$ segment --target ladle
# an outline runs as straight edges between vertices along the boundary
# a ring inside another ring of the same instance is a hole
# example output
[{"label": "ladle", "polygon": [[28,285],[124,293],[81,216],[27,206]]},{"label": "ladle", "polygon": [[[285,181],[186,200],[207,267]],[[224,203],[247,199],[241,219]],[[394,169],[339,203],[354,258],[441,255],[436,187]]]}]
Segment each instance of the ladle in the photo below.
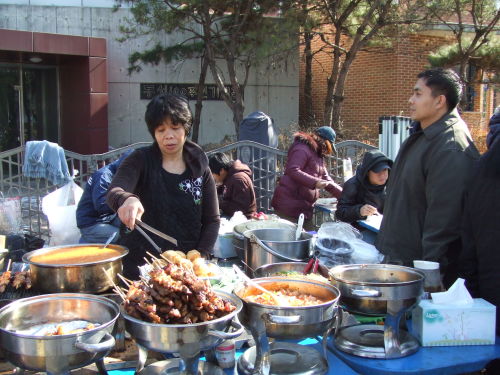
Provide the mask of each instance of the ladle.
[{"label": "ladle", "polygon": [[284,306],[287,304],[280,297],[274,294],[270,291],[263,287],[261,285],[254,281],[245,274],[235,265],[233,265],[233,269],[237,275],[247,282],[249,284],[258,289],[264,293],[270,295],[275,301],[278,305],[279,306]]},{"label": "ladle", "polygon": [[295,235],[295,239],[297,242],[300,238],[302,232],[304,220],[304,214],[302,213],[299,215],[297,227]]},{"label": "ladle", "polygon": [[104,246],[103,245],[103,249],[108,247],[109,245],[113,240],[116,237],[117,233],[118,232],[115,232],[111,234],[107,240]]}]

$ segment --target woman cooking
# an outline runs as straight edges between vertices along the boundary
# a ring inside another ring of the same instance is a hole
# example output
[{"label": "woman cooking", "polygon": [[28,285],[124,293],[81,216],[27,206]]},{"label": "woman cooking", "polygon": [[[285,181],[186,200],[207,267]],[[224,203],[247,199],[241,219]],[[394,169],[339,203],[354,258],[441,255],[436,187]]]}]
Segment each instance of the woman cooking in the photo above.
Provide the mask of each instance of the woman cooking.
[{"label": "woman cooking", "polygon": [[[153,248],[151,244],[135,229],[135,220],[139,219],[153,227],[175,238],[178,242],[177,249],[187,252],[192,249],[197,249],[206,255],[210,254],[218,235],[220,220],[215,184],[208,163],[208,159],[200,147],[187,139],[192,124],[192,115],[186,100],[178,96],[167,94],[161,94],[152,99],[146,108],[145,119],[148,129],[154,139],[154,144],[135,151],[123,161],[112,182],[107,197],[107,204],[117,212],[121,221],[129,230],[122,228],[120,243],[129,248],[130,252],[124,259],[124,275],[135,280],[139,274],[138,266],[144,264],[145,253]],[[173,244],[148,232],[161,249],[175,249]]]},{"label": "woman cooking", "polygon": [[334,149],[335,133],[331,127],[323,126],[310,133],[297,132],[294,136],[294,141],[289,150],[284,174],[275,190],[272,201],[272,206],[280,217],[297,222],[299,215],[303,212],[305,217],[304,226],[305,230],[313,230],[312,216],[314,203],[318,199],[320,189],[325,189],[334,197],[339,198],[342,191],[341,187],[333,182],[324,165],[324,156],[332,154]]}]

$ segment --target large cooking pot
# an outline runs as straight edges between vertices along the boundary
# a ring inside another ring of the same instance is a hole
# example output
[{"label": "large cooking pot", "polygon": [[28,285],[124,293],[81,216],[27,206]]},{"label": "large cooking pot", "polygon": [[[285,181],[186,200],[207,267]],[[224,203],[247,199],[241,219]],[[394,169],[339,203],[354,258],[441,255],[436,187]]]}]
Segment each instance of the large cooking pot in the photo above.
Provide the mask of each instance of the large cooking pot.
[{"label": "large cooking pot", "polygon": [[31,276],[33,288],[40,291],[50,293],[70,292],[91,293],[101,293],[113,287],[110,277],[116,283],[118,283],[117,274],[122,272],[123,268],[122,263],[122,258],[128,254],[128,249],[119,245],[108,245],[108,248],[116,250],[121,254],[112,258],[91,262],[82,262],[71,264],[50,264],[32,261],[35,256],[43,255],[56,250],[61,250],[68,251],[82,247],[91,247],[102,248],[104,244],[86,244],[84,245],[72,245],[44,248],[26,253],[22,258],[24,262],[30,265]]},{"label": "large cooking pot", "polygon": [[246,297],[262,293],[259,289],[245,283],[238,284],[233,292],[243,301],[243,308],[239,316],[240,320],[245,327],[257,332],[264,330],[267,337],[279,339],[300,339],[324,334],[331,326],[336,313],[336,304],[340,293],[336,287],[324,283],[307,280],[266,277],[252,280],[270,291],[281,289],[290,289],[309,294],[327,301],[319,305],[295,307],[284,307],[267,305],[245,301]]},{"label": "large cooking pot", "polygon": [[[229,301],[237,307],[234,311],[220,318],[204,322],[189,324],[158,324],[146,322],[135,318],[129,315],[122,309],[122,314],[125,320],[126,329],[135,340],[139,347],[140,354],[136,372],[140,372],[144,366],[147,356],[147,349],[162,353],[178,353],[186,363],[186,368],[189,374],[193,374],[197,373],[197,365],[198,361],[197,357],[201,351],[207,350],[215,347],[225,340],[238,337],[244,330],[243,326],[234,318],[242,308],[242,304],[238,298],[232,294],[219,290],[215,290],[215,293],[224,300]],[[231,332],[226,332],[231,326],[235,330]]]},{"label": "large cooking pot", "polygon": [[[85,294],[51,294],[17,300],[0,309],[0,346],[4,353],[5,358],[14,365],[26,370],[43,371],[55,374],[67,373],[71,369],[83,367],[93,362],[100,361],[113,348],[115,341],[111,333],[119,314],[119,306],[112,301],[103,297]],[[85,332],[52,336],[46,336],[35,333],[41,326],[48,324],[61,325],[70,324],[75,321],[85,321],[93,323],[96,327]]]},{"label": "large cooking pot", "polygon": [[250,268],[254,270],[266,264],[284,262],[302,262],[309,258],[311,254],[311,241],[312,235],[306,232],[302,232],[299,240],[295,240],[295,230],[274,228],[272,229],[262,229],[250,230],[244,233],[245,239],[245,262]]},{"label": "large cooking pot", "polygon": [[282,219],[271,219],[267,220],[250,220],[240,224],[236,225],[233,230],[233,241],[234,249],[239,259],[245,261],[245,238],[244,233],[249,230],[260,229],[271,229],[275,228],[284,229],[296,229],[296,224],[292,222]]},{"label": "large cooking pot", "polygon": [[394,265],[382,264],[353,264],[336,266],[329,271],[331,283],[338,288],[341,294],[339,303],[341,307],[351,312],[368,315],[384,315],[395,312],[391,310],[397,305],[397,310],[406,310],[411,308],[416,304],[423,293],[423,275],[412,268]]}]

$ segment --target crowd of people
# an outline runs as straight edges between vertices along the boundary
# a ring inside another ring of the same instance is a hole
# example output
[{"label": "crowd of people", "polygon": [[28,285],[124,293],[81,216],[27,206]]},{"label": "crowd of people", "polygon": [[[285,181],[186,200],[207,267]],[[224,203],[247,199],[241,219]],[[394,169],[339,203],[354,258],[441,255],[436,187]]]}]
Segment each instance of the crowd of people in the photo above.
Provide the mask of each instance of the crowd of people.
[{"label": "crowd of people", "polygon": [[[462,93],[462,85],[457,74],[450,69],[430,69],[419,74],[409,101],[412,123],[409,137],[402,145],[394,162],[379,151],[367,151],[355,175],[341,187],[329,176],[323,159],[334,152],[336,135],[332,127],[322,126],[310,132],[297,132],[289,149],[286,165],[274,191],[272,206],[280,217],[296,222],[300,214],[305,214],[305,229],[313,231],[312,218],[314,204],[323,189],[338,199],[336,219],[354,224],[372,215],[384,214],[375,245],[385,257],[384,262],[408,266],[416,259],[440,262],[444,286],[448,287],[460,276],[464,277],[473,297],[482,297],[500,307],[500,278],[498,270],[500,255],[495,245],[500,239],[500,228],[497,221],[500,208],[500,108],[490,120],[487,142],[488,150],[481,158],[457,109]],[[239,210],[250,219],[257,209],[251,169],[239,160],[232,160],[224,153],[217,153],[208,158],[199,146],[188,139],[191,127],[192,117],[187,100],[174,95],[162,94],[150,100],[145,115],[147,127],[154,141],[152,145],[136,150],[92,177],[87,186],[78,210],[96,221],[79,219],[83,242],[101,242],[122,222],[116,241],[132,250],[124,261],[125,277],[134,278],[150,245],[134,228],[138,219],[177,239],[177,249],[184,251],[197,249],[209,256],[217,238],[221,214],[229,217]],[[153,235],[154,239],[161,248],[175,248],[168,241]],[[103,210],[104,191],[107,191],[107,210]],[[99,203],[90,202],[95,195]],[[99,194],[92,192],[98,186]],[[96,232],[101,236],[91,238]]]}]

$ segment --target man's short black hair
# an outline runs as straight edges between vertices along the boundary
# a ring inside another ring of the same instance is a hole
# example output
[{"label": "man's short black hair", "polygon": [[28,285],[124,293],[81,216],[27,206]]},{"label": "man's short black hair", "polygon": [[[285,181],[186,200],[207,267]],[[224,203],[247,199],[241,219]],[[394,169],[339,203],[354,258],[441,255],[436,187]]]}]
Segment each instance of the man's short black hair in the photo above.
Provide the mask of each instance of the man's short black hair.
[{"label": "man's short black hair", "polygon": [[226,154],[219,152],[211,155],[210,154],[209,161],[209,167],[212,173],[219,175],[222,168],[228,170],[232,166],[233,162]]},{"label": "man's short black hair", "polygon": [[456,108],[462,96],[463,86],[460,78],[457,73],[450,69],[434,68],[422,72],[417,75],[417,78],[422,79],[426,82],[426,85],[432,90],[432,94],[435,98],[440,95],[444,95],[447,101],[448,111],[449,112]]},{"label": "man's short black hair", "polygon": [[170,118],[173,124],[181,125],[185,128],[186,135],[189,135],[192,123],[192,114],[187,101],[184,97],[172,94],[160,94],[156,96],[148,103],[145,115],[145,120],[150,134],[154,137],[155,129],[161,125],[167,118]]}]

